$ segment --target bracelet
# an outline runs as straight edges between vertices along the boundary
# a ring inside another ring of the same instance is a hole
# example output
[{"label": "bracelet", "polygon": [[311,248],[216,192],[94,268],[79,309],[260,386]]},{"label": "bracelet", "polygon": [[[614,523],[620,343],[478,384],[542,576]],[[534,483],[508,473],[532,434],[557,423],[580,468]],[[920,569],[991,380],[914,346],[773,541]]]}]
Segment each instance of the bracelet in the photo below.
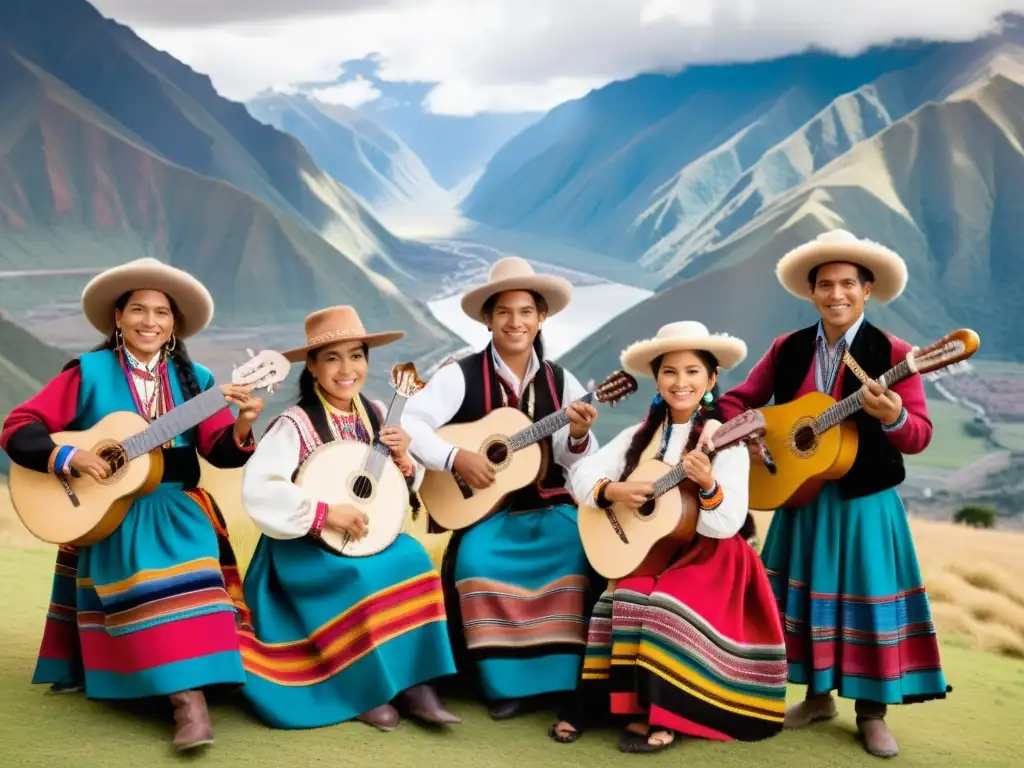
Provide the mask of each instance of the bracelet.
[{"label": "bracelet", "polygon": [[309,531],[309,535],[317,539],[321,538],[322,533],[326,518],[328,509],[328,505],[323,502],[318,502],[315,515]]},{"label": "bracelet", "polygon": [[724,499],[724,495],[720,486],[716,481],[711,491],[706,493],[703,489],[700,489],[698,495],[700,505],[702,510],[709,511],[715,509],[721,505]]},{"label": "bracelet", "polygon": [[603,479],[595,486],[594,495],[595,502],[597,507],[604,509],[610,508],[613,504],[605,497],[605,491],[612,481],[609,479]]},{"label": "bracelet", "polygon": [[58,447],[52,456],[49,468],[51,472],[59,476],[65,475],[69,472],[72,459],[77,451],[76,447],[66,445]]}]

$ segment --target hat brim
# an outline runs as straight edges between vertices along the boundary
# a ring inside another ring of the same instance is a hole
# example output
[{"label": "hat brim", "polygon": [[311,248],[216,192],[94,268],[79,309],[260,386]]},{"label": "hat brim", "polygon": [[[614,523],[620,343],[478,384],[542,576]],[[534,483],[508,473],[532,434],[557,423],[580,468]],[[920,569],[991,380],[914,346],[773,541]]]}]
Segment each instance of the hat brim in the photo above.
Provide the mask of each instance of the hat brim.
[{"label": "hat brim", "polygon": [[510,278],[487,283],[466,292],[461,301],[461,308],[467,316],[479,322],[485,322],[483,315],[483,308],[488,299],[502,292],[522,290],[535,292],[543,297],[547,305],[547,316],[552,316],[564,310],[571,300],[573,287],[569,281],[561,277],[540,274]]},{"label": "hat brim", "polygon": [[143,290],[157,290],[172,299],[180,315],[173,332],[177,338],[184,340],[194,335],[208,326],[214,315],[214,304],[211,294],[201,282],[186,272],[165,264],[153,264],[139,265],[130,263],[109,269],[93,278],[83,290],[81,301],[84,315],[93,327],[106,336],[114,333],[116,302],[125,292]]},{"label": "hat brim", "polygon": [[858,242],[836,243],[825,243],[814,241],[798,246],[780,259],[776,266],[776,275],[781,285],[791,294],[801,299],[810,300],[812,289],[808,280],[810,271],[825,264],[837,262],[852,263],[869,269],[875,278],[872,284],[871,296],[880,303],[889,303],[901,295],[908,283],[908,271],[904,260],[893,251],[879,244],[863,240]]},{"label": "hat brim", "polygon": [[652,361],[660,356],[674,352],[685,351],[707,351],[717,358],[720,368],[724,370],[731,369],[740,363],[747,356],[747,347],[743,340],[723,334],[691,339],[677,338],[654,338],[633,343],[620,354],[620,363],[626,371],[637,377],[654,378],[650,365]]},{"label": "hat brim", "polygon": [[389,331],[358,335],[339,336],[319,344],[305,346],[286,351],[282,354],[285,359],[291,362],[300,362],[306,360],[310,352],[319,349],[341,342],[361,342],[366,344],[368,348],[381,347],[399,340],[405,337],[405,331]]}]

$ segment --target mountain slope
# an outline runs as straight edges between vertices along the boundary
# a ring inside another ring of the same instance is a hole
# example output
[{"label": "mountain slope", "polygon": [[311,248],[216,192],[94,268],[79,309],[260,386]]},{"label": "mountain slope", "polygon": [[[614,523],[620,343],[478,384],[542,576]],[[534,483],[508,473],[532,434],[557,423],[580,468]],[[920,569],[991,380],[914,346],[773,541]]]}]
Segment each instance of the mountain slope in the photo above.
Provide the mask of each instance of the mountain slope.
[{"label": "mountain slope", "polygon": [[[1024,196],[1024,84],[997,73],[939,103],[929,103],[855,147],[762,210],[756,218],[704,254],[707,263],[695,277],[678,281],[616,318],[566,354],[561,361],[583,379],[604,376],[617,365],[619,351],[637,338],[653,335],[662,324],[685,318],[701,319],[712,330],[737,334],[747,341],[751,354],[738,370],[723,377],[725,385],[745,374],[779,333],[812,323],[817,315],[809,303],[795,300],[776,283],[774,265],[783,252],[835,226],[879,241],[899,252],[908,263],[911,279],[905,294],[891,305],[866,305],[869,319],[916,344],[926,345],[958,327],[972,327],[982,336],[982,356],[1024,361],[1024,347],[1013,320],[1022,318],[1017,296],[1024,295],[1024,245],[1018,235]],[[635,417],[645,404],[628,402],[623,407]]]},{"label": "mountain slope", "polygon": [[450,209],[453,202],[451,194],[440,187],[422,162],[398,136],[359,112],[343,105],[327,104],[303,95],[268,94],[247,103],[247,109],[258,120],[295,136],[308,150],[321,168],[359,197],[380,220],[389,225],[391,219],[421,211]]}]

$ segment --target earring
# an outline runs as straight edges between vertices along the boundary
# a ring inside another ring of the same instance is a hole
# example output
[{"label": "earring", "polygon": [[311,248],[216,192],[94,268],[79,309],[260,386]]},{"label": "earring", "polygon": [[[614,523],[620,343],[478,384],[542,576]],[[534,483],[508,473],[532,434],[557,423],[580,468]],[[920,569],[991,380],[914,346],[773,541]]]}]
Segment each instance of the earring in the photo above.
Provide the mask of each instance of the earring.
[{"label": "earring", "polygon": [[652,407],[660,405],[664,402],[662,395],[658,392],[654,397],[651,402]]},{"label": "earring", "polygon": [[123,335],[122,331],[120,327],[116,327],[115,332],[115,348],[123,347]]},{"label": "earring", "polygon": [[704,403],[710,405],[713,400],[713,395],[711,391],[706,391],[703,396],[702,399]]},{"label": "earring", "polygon": [[172,334],[168,341],[165,345],[165,353],[168,354],[172,353],[176,347],[176,337],[172,332]]}]

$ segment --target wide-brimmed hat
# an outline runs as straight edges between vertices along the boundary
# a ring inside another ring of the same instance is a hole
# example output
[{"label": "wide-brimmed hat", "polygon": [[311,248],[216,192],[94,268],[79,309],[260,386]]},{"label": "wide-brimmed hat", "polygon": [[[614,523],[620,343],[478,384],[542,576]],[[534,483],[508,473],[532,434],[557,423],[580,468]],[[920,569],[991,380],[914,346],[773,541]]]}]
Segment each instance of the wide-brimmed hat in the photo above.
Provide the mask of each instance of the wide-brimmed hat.
[{"label": "wide-brimmed hat", "polygon": [[786,254],[777,263],[776,274],[779,281],[786,290],[799,298],[810,300],[811,288],[808,279],[810,271],[825,264],[837,262],[847,262],[869,269],[874,276],[871,295],[880,303],[888,303],[898,297],[905,289],[908,279],[908,271],[904,260],[892,250],[876,242],[859,238],[845,230],[837,229],[820,234],[815,240],[797,247]]},{"label": "wide-brimmed hat", "polygon": [[547,315],[552,316],[563,310],[569,304],[572,294],[572,284],[564,278],[551,275],[536,274],[532,267],[525,259],[513,256],[503,258],[494,263],[490,269],[487,282],[466,292],[461,301],[461,307],[468,316],[477,321],[484,322],[483,308],[488,299],[497,294],[508,291],[523,290],[535,292],[543,297],[547,305]]},{"label": "wide-brimmed hat", "polygon": [[744,340],[725,334],[710,334],[706,326],[697,321],[681,321],[662,326],[655,337],[633,343],[621,353],[620,362],[624,369],[635,376],[654,378],[650,363],[660,356],[677,351],[705,351],[715,355],[722,369],[729,369],[737,365],[746,357],[747,349]]},{"label": "wide-brimmed hat", "polygon": [[111,268],[94,277],[84,288],[81,298],[83,312],[90,324],[103,334],[109,336],[115,329],[115,304],[125,292],[143,290],[157,290],[172,299],[180,315],[175,324],[174,333],[177,338],[185,339],[204,329],[212,319],[214,312],[214,302],[209,292],[201,282],[187,272],[163,263],[153,258],[145,257]]},{"label": "wide-brimmed hat", "polygon": [[368,333],[364,328],[354,307],[346,305],[323,309],[312,313],[305,318],[306,345],[282,353],[284,357],[293,363],[305,360],[309,352],[324,346],[341,341],[363,342],[370,348],[382,346],[398,340],[406,336],[404,331],[391,331]]}]

